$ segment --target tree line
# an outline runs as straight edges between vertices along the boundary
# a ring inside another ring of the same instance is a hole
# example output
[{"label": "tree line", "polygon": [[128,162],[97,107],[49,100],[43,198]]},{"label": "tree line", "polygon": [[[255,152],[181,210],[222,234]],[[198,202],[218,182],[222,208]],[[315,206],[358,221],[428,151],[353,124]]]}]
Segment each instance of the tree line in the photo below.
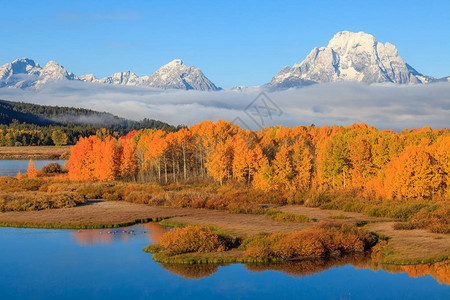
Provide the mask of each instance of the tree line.
[{"label": "tree line", "polygon": [[164,184],[175,182],[187,183],[213,179],[222,185],[231,182],[241,182],[262,190],[295,191],[353,189],[359,190],[365,197],[406,199],[415,198],[441,198],[450,196],[450,130],[428,128],[404,130],[398,133],[388,130],[381,130],[362,124],[329,127],[301,126],[290,128],[281,126],[266,128],[257,132],[245,130],[230,122],[222,121],[215,122],[206,121],[174,132],[163,129],[149,129],[131,132],[119,138],[106,134],[102,136],[94,135],[80,139],[72,149],[69,164],[69,176],[70,180],[85,181],[96,180],[103,181],[120,179],[154,181]]},{"label": "tree line", "polygon": [[[168,131],[174,131],[178,128],[160,121],[149,119],[144,119],[140,121],[133,121],[118,117],[108,113],[79,108],[40,105],[28,103],[0,100],[0,146],[34,146],[59,144],[66,139],[68,145],[73,145],[82,137],[94,135],[103,129],[110,131],[114,136],[119,137],[133,130],[144,128],[156,128],[160,129],[164,128]],[[56,138],[57,142],[55,144],[55,134],[61,138]]]}]

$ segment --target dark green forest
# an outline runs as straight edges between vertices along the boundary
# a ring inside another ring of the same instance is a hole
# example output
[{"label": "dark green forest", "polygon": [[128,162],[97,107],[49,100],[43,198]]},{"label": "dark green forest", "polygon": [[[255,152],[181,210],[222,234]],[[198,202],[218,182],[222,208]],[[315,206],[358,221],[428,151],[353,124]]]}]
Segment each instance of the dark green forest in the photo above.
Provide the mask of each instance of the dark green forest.
[{"label": "dark green forest", "polygon": [[33,104],[29,103],[0,100],[0,146],[25,146],[54,145],[52,135],[55,131],[62,132],[67,136],[67,144],[71,145],[76,143],[80,137],[94,135],[98,132],[107,132],[112,135],[119,136],[125,135],[132,130],[138,130],[144,128],[151,128],[160,129],[164,128],[174,132],[177,128],[166,123],[151,119],[144,119],[141,121],[134,121],[125,119],[106,112],[99,112],[87,109],[68,107],[50,106]]}]

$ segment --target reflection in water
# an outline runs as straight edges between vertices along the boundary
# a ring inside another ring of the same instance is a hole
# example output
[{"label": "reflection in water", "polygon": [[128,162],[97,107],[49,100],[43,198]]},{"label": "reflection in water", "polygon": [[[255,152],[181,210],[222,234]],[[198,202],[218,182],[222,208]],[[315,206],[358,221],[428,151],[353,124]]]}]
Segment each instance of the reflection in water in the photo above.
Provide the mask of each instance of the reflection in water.
[{"label": "reflection in water", "polygon": [[76,242],[80,245],[87,246],[85,245],[104,244],[110,244],[114,241],[114,236],[112,234],[108,234],[105,232],[100,231],[102,230],[82,230],[84,231],[72,232],[71,235],[72,239],[76,240]]},{"label": "reflection in water", "polygon": [[80,245],[85,246],[99,244],[103,244],[108,245],[115,242],[127,243],[132,238],[147,239],[149,243],[158,243],[162,235],[169,230],[169,228],[162,226],[157,223],[148,223],[146,224],[142,224],[129,227],[109,229],[95,229],[72,231],[71,236],[72,240],[76,241]]},{"label": "reflection in water", "polygon": [[253,272],[259,272],[271,270],[282,272],[295,277],[300,277],[307,276],[322,272],[328,269],[349,264],[353,265],[357,269],[367,266],[370,260],[370,256],[362,254],[347,255],[342,257],[322,259],[312,259],[296,261],[291,261],[283,263],[261,264],[247,264],[246,269]]},{"label": "reflection in water", "polygon": [[[382,270],[391,273],[401,273],[405,272],[408,276],[415,278],[421,276],[431,275],[435,280],[441,284],[450,285],[450,261],[446,261],[432,264],[400,266],[398,265],[385,265],[373,262],[369,255],[361,254],[357,254],[336,258],[307,260],[279,263],[261,264],[257,263],[251,264],[245,264],[245,268],[249,271],[253,272],[276,271],[282,272],[294,277],[301,277],[308,276],[325,271],[331,268],[347,265],[351,265],[357,269],[370,269],[375,271]],[[195,265],[173,264],[160,264],[164,269],[185,279],[199,279],[210,276],[218,271],[218,267],[223,265]]]},{"label": "reflection in water", "polygon": [[[378,263],[372,260],[369,255],[362,253],[335,258],[306,260],[298,261],[291,261],[282,263],[260,264],[245,264],[245,268],[251,272],[262,272],[271,270],[285,273],[294,277],[300,277],[309,276],[336,267],[347,265],[351,265],[357,269],[370,269],[375,271],[382,270],[391,273],[404,273],[413,278],[430,275],[440,284],[450,285],[450,261],[431,264],[399,266],[401,265],[387,265]],[[164,233],[170,230],[170,228],[162,226],[157,223],[147,223],[124,228],[112,229],[80,230],[71,232],[71,238],[79,244],[83,246],[99,244],[109,245],[113,243],[120,243],[125,244],[133,238],[144,239],[150,243],[158,243]],[[160,264],[164,269],[180,277],[187,279],[199,279],[210,276],[218,271],[218,267],[225,265],[209,264],[198,264],[194,265],[174,264]]]},{"label": "reflection in water", "polygon": [[[240,264],[221,267],[217,265],[161,265],[141,249],[161,236],[164,229],[153,223],[126,228],[94,230],[58,230],[10,228],[0,228],[0,299],[63,299],[67,298],[82,299],[151,299],[155,298],[176,299],[307,299],[311,298],[326,299],[357,299],[450,299],[449,262],[431,265],[409,266],[387,266],[374,263],[364,255],[346,257],[327,260],[301,261],[275,264]],[[403,274],[394,276],[398,271]]]},{"label": "reflection in water", "polygon": [[170,230],[170,228],[162,226],[157,223],[153,222],[154,223],[150,223],[142,224],[147,228],[148,232],[148,236],[151,242],[152,241],[154,243],[159,243],[163,234]]},{"label": "reflection in water", "polygon": [[415,278],[429,275],[433,277],[438,283],[443,284],[450,285],[450,261],[447,260],[442,262],[430,264],[412,265],[397,266],[395,265],[383,265],[380,269],[393,273],[398,273],[405,272],[411,277]]},{"label": "reflection in water", "polygon": [[216,264],[195,264],[191,265],[185,264],[168,264],[162,263],[161,266],[167,271],[185,279],[199,279],[207,277],[217,272],[219,266],[225,266],[224,264],[220,265]]}]

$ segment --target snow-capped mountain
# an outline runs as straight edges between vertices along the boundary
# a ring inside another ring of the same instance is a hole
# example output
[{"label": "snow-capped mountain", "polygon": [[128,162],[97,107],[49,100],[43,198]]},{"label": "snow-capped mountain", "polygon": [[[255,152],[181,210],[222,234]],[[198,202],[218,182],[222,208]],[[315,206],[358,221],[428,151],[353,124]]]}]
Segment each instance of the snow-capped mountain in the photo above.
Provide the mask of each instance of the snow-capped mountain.
[{"label": "snow-capped mountain", "polygon": [[77,78],[73,73],[67,72],[64,68],[53,61],[50,61],[42,68],[31,59],[24,58],[16,60],[11,63],[8,63],[0,67],[0,87],[17,87],[22,88],[33,87],[37,87],[46,83],[49,81],[62,79],[73,80]]},{"label": "snow-capped mountain", "polygon": [[42,68],[32,60],[27,58],[22,58],[6,64],[0,67],[0,87],[33,88],[38,88],[49,82],[57,80],[71,80],[119,85],[129,85],[144,86],[165,89],[203,90],[208,91],[220,90],[202,73],[201,70],[193,66],[186,66],[181,60],[177,59],[163,66],[150,76],[146,76],[140,77],[129,71],[116,73],[111,76],[100,79],[91,74],[81,76],[77,76],[65,69],[54,61],[50,61]]},{"label": "snow-capped mountain", "polygon": [[143,83],[148,86],[158,88],[186,89],[187,90],[191,89],[200,90],[216,90],[218,89],[209,79],[205,77],[201,70],[193,66],[187,67],[180,59],[176,59],[160,68],[153,74],[149,77],[145,79]]},{"label": "snow-capped mountain", "polygon": [[346,31],[342,31],[337,33],[329,42],[327,47],[315,48],[309,54],[304,61],[291,67],[287,66],[280,70],[278,74],[265,86],[271,88],[285,88],[308,85],[316,83],[343,81],[352,81],[370,83],[375,83],[388,82],[402,84],[408,84],[427,83],[438,80],[435,78],[422,75],[404,61],[398,54],[396,47],[388,42],[384,44],[377,41],[372,35],[362,32],[357,33]]}]

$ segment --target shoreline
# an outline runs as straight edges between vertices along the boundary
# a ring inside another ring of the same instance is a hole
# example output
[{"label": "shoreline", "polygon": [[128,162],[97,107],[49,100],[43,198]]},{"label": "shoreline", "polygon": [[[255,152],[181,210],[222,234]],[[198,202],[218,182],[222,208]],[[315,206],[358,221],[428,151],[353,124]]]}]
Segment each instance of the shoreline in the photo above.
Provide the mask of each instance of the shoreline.
[{"label": "shoreline", "polygon": [[[135,225],[142,223],[157,222],[164,226],[176,226],[195,225],[206,226],[235,238],[245,238],[263,232],[271,233],[278,232],[288,233],[310,228],[312,223],[283,223],[274,221],[262,215],[233,214],[222,211],[202,209],[158,207],[131,203],[123,201],[88,201],[88,203],[71,208],[18,212],[0,212],[0,227],[59,229],[91,229],[116,228]],[[394,221],[366,217],[368,223],[364,226],[369,232],[373,232],[380,236],[388,237],[389,254],[382,259],[381,263],[392,265],[413,265],[438,262],[450,259],[450,252],[447,246],[450,241],[449,235],[431,233],[424,230],[393,230]],[[322,213],[321,219],[315,221],[326,219],[329,214],[343,213],[350,216],[346,219],[338,221],[354,224],[361,221],[365,215],[331,210],[330,211],[300,206],[288,207],[288,209],[302,212],[312,217]],[[222,257],[210,257],[198,253],[187,255],[182,259],[190,263],[205,261],[209,263],[244,263],[246,260],[228,256]],[[229,255],[226,250],[222,255]],[[183,257],[178,257],[173,263]],[[163,262],[169,262],[166,257]]]},{"label": "shoreline", "polygon": [[63,155],[67,154],[67,158],[71,146],[13,146],[9,147],[0,147],[0,160],[26,160],[30,159],[37,160],[54,160],[61,159]]}]

